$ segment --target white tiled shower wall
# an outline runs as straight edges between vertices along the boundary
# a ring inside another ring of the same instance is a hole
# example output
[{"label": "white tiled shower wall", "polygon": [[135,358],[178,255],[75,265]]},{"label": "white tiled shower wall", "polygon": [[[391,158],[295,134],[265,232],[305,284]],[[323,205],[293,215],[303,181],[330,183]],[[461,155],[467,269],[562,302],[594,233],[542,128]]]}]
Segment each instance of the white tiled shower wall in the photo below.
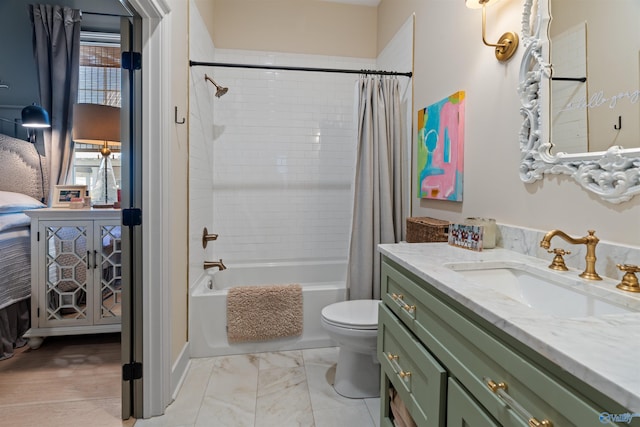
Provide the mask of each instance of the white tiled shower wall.
[{"label": "white tiled shower wall", "polygon": [[[213,201],[212,228],[221,235],[215,243],[214,256],[230,263],[239,262],[311,259],[346,259],[352,208],[352,183],[354,179],[356,143],[356,126],[354,114],[354,88],[358,75],[312,72],[261,70],[217,67],[210,69],[217,83],[229,87],[229,92],[215,101],[213,118],[214,132],[211,169],[213,180]],[[375,68],[374,61],[365,59],[216,49],[214,60],[218,62],[250,64],[359,69]]]},{"label": "white tiled shower wall", "polygon": [[[207,67],[191,67],[190,71],[189,108],[189,259],[189,286],[195,284],[203,273],[203,260],[213,260],[212,256],[213,244],[208,245],[206,252],[202,247],[201,238],[203,227],[207,227],[212,233],[211,215],[213,208],[211,162],[213,138],[213,114],[215,103],[211,84],[205,81],[204,74],[212,71]],[[189,39],[190,59],[206,61],[213,57],[215,49],[205,25],[197,10],[195,3],[191,0],[190,8]]]},{"label": "white tiled shower wall", "polygon": [[[343,74],[214,67],[191,67],[190,125],[190,276],[194,281],[202,274],[202,261],[221,258],[228,265],[238,262],[314,259],[346,259],[348,250],[356,151],[355,90],[356,74]],[[252,64],[350,69],[379,69],[410,71],[412,67],[413,19],[407,22],[380,55],[377,63],[372,59],[215,49],[200,16],[190,18],[190,55],[192,60]],[[399,76],[407,112],[407,138],[411,131],[411,98],[410,79]],[[220,237],[204,251],[199,241],[203,226]],[[214,98],[215,88],[204,80],[205,73],[230,91],[220,98]]]}]

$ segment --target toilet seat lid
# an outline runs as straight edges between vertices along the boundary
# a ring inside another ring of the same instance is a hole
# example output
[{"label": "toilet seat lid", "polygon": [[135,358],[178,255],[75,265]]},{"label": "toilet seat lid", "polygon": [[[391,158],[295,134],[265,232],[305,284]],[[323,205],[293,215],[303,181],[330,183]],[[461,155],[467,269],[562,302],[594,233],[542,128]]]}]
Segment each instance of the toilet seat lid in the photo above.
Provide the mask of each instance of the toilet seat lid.
[{"label": "toilet seat lid", "polygon": [[321,313],[323,318],[328,322],[338,326],[355,329],[377,329],[378,325],[378,312],[379,300],[350,300],[331,304],[323,308]]}]

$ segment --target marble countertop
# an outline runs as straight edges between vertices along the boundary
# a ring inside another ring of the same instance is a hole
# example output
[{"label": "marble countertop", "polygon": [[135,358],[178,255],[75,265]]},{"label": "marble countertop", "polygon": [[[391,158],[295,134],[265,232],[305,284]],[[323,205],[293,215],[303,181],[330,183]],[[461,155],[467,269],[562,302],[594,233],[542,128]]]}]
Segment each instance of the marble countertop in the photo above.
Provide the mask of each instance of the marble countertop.
[{"label": "marble countertop", "polygon": [[[619,281],[606,278],[601,281],[590,281],[577,277],[581,270],[571,269],[565,273],[547,269],[551,259],[543,260],[501,248],[497,248],[476,252],[451,246],[446,243],[399,243],[378,245],[381,253],[451,297],[540,354],[633,412],[640,413],[640,369],[637,364],[640,359],[640,295],[624,292],[614,288]],[[550,275],[574,278],[570,283],[582,291],[597,294],[602,297],[624,303],[639,312],[574,318],[543,314],[497,292],[482,287],[444,265],[462,262],[482,262],[497,266],[520,263]]]}]

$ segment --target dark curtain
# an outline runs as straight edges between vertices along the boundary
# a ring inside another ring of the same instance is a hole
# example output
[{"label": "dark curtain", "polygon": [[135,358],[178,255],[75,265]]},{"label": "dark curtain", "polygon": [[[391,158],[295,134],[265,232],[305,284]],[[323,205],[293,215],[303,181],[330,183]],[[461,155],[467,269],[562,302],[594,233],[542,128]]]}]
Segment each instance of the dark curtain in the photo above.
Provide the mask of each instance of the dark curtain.
[{"label": "dark curtain", "polygon": [[51,191],[56,184],[66,184],[71,174],[71,166],[73,155],[73,143],[71,138],[72,122],[72,106],[77,101],[79,73],[80,33],[81,11],[67,7],[52,5],[38,4],[29,6],[30,16],[33,27],[33,44],[37,70],[41,105],[49,112],[52,126],[44,131],[45,153],[50,175],[49,183]]}]

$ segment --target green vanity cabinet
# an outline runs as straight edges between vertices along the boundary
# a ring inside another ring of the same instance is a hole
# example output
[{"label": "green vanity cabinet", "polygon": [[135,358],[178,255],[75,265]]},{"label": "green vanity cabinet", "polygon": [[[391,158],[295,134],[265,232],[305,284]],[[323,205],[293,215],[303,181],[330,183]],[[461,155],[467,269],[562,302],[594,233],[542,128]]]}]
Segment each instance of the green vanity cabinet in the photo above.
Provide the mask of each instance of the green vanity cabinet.
[{"label": "green vanity cabinet", "polygon": [[[444,415],[446,399],[446,392],[447,372],[424,347],[384,306],[379,309],[379,320],[378,349],[383,375],[387,377],[398,393],[414,419],[419,425],[444,426]],[[423,398],[430,395],[428,399]]]},{"label": "green vanity cabinet", "polygon": [[599,413],[623,409],[617,405],[565,372],[558,374],[559,368],[461,304],[388,258],[384,257],[381,281],[382,302],[379,312],[378,357],[382,367],[381,396],[381,425],[391,425],[392,414],[389,410],[389,387],[395,388],[418,426],[522,426],[551,425],[555,427],[575,426],[580,427],[612,425],[600,422]]},{"label": "green vanity cabinet", "polygon": [[491,417],[485,411],[464,389],[455,379],[449,378],[448,382],[447,399],[447,427],[497,427],[500,425]]}]

